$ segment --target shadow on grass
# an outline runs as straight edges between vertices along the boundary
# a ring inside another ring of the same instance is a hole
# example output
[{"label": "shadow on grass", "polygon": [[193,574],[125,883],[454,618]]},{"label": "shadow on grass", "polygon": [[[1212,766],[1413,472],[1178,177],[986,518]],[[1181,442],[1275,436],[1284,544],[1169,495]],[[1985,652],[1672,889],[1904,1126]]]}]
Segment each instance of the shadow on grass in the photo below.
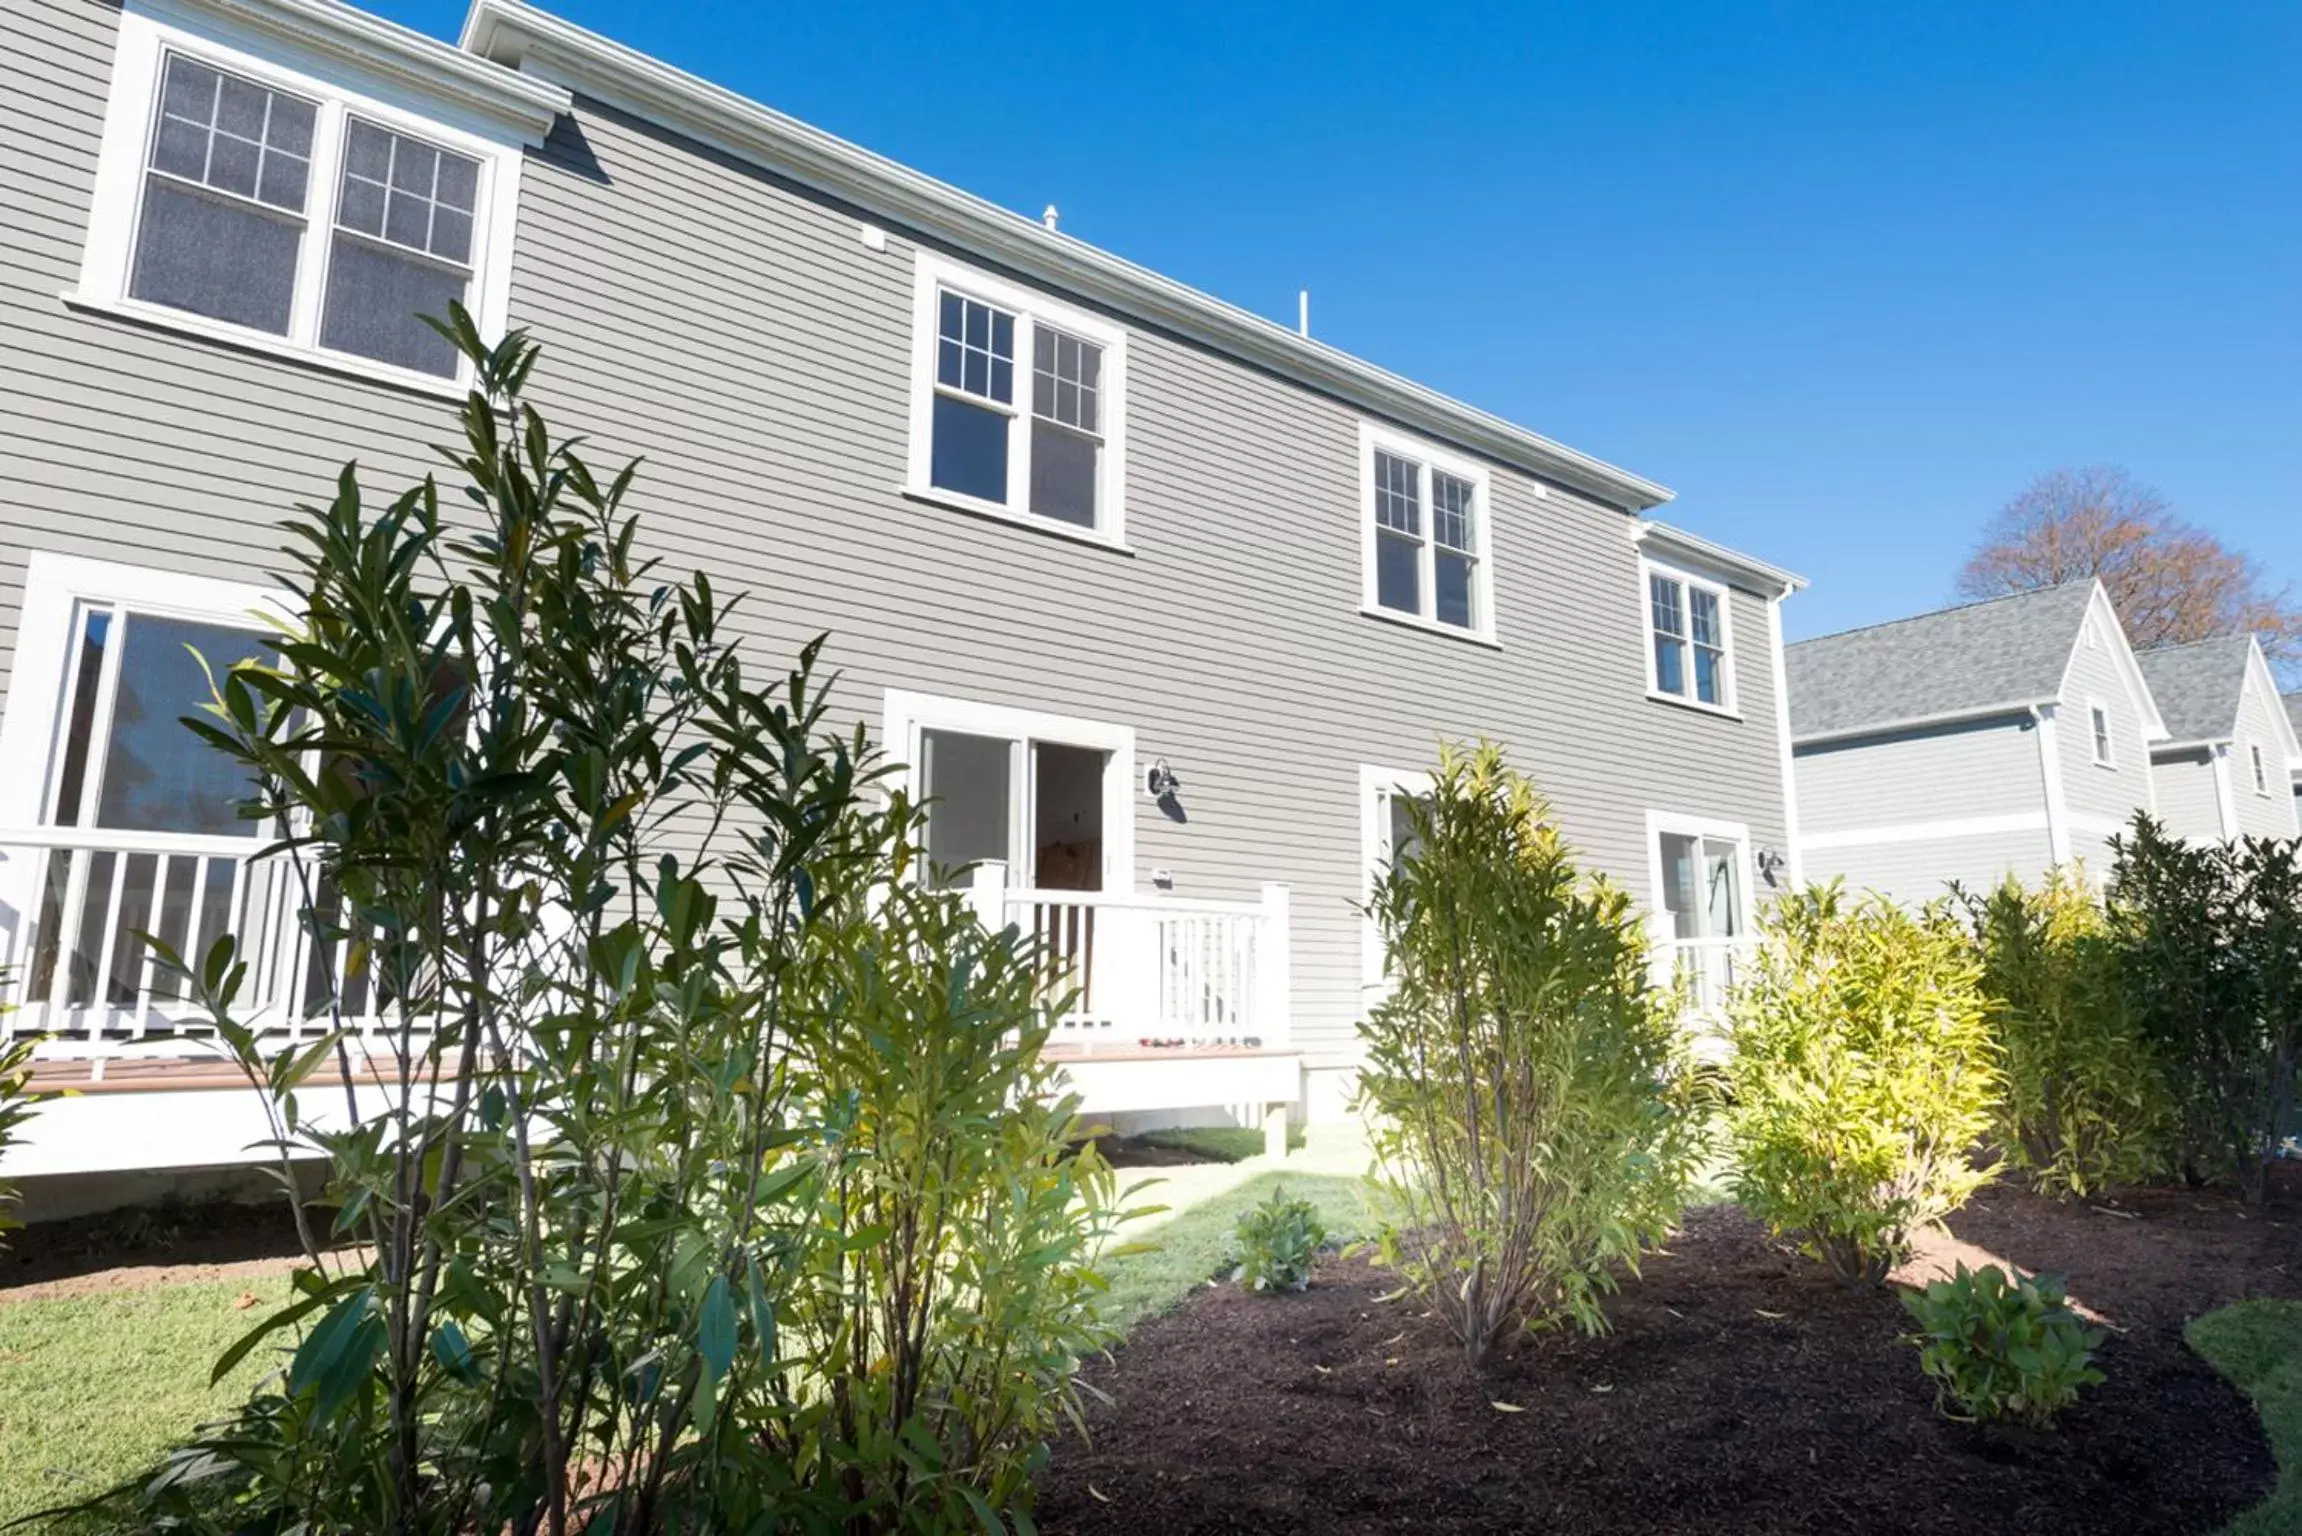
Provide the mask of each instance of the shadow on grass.
[{"label": "shadow on grass", "polygon": [[2224,1536],[2294,1536],[2302,1531],[2302,1301],[2250,1299],[2194,1320],[2184,1332],[2189,1345],[2244,1391],[2253,1402],[2280,1468],[2280,1481],[2268,1500],[2231,1524]]}]

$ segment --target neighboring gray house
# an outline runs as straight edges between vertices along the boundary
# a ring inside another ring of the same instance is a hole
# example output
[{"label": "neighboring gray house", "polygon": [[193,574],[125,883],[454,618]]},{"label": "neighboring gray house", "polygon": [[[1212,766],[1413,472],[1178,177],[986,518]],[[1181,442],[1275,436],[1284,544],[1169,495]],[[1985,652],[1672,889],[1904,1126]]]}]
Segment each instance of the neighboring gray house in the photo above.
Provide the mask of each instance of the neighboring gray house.
[{"label": "neighboring gray house", "polygon": [[2252,635],[2238,635],[2143,651],[2138,659],[2168,726],[2168,738],[2152,747],[2159,816],[2171,832],[2190,839],[2232,841],[2243,835],[2293,838],[2297,829],[2292,771],[2302,754],[2286,702],[2280,698],[2260,645]]},{"label": "neighboring gray house", "polygon": [[[2297,732],[2298,738],[2302,738],[2302,691],[2283,693],[2281,701],[2288,719],[2290,728]],[[2297,813],[2302,816],[2302,756],[2298,756],[2290,763],[2290,772],[2297,803]]]},{"label": "neighboring gray house", "polygon": [[[15,1022],[92,1091],[49,1108],[4,1172],[230,1162],[260,1133],[244,1097],[171,1061],[193,1054],[124,933],[278,923],[282,899],[219,804],[229,792],[167,722],[191,701],[180,641],[245,650],[290,503],[322,496],[347,458],[378,488],[428,472],[459,395],[458,363],[408,313],[461,297],[488,332],[524,325],[545,343],[540,402],[601,461],[645,454],[638,494],[653,552],[751,594],[744,638],[771,665],[828,629],[842,712],[875,728],[939,805],[929,835],[943,857],[985,861],[975,900],[1053,937],[1092,977],[1065,1044],[1093,1104],[1111,1113],[1280,1104],[1335,1114],[1356,1064],[1354,1027],[1382,974],[1356,903],[1441,738],[1494,737],[1541,782],[1572,842],[1651,911],[1669,956],[1715,985],[1791,842],[1778,606],[1797,578],[1651,519],[1665,489],[511,0],[478,0],[455,47],[324,0],[17,0],[0,11],[0,242],[0,963],[23,960]],[[291,933],[251,984],[284,1007],[299,959]]]},{"label": "neighboring gray house", "polygon": [[1834,877],[1914,903],[1944,895],[1952,883],[1984,888],[2010,873],[2032,882],[2052,867],[2077,863],[2099,880],[2110,868],[2108,840],[2152,802],[2151,748],[2167,731],[2102,585],[2090,579],[1801,642],[1786,649],[1801,860],[1809,881]]}]

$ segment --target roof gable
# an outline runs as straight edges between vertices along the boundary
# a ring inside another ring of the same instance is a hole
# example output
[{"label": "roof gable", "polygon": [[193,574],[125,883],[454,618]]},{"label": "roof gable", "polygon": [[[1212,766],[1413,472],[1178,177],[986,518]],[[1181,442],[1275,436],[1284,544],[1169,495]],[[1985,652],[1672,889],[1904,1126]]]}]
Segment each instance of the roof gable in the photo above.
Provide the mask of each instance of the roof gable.
[{"label": "roof gable", "polygon": [[2137,658],[2174,743],[2189,744],[2232,740],[2236,735],[2240,704],[2251,661],[2258,649],[2251,635],[2239,634],[2142,651]]},{"label": "roof gable", "polygon": [[1857,734],[1928,722],[2009,712],[2058,701],[2084,623],[2100,587],[2091,578],[1800,642],[1784,649],[1793,740]]}]

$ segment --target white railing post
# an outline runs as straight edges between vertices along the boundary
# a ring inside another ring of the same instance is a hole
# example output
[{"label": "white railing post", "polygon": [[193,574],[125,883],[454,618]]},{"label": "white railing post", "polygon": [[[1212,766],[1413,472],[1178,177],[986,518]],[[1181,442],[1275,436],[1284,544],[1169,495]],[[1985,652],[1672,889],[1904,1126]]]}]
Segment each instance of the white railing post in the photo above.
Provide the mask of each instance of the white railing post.
[{"label": "white railing post", "polygon": [[968,904],[985,927],[996,933],[1008,925],[1009,920],[1006,908],[1006,865],[999,861],[987,861],[973,866],[968,887]]},{"label": "white railing post", "polygon": [[1286,1046],[1291,1030],[1290,887],[1281,883],[1265,883],[1261,889],[1261,911],[1253,962],[1255,997],[1253,1024],[1266,1049]]}]

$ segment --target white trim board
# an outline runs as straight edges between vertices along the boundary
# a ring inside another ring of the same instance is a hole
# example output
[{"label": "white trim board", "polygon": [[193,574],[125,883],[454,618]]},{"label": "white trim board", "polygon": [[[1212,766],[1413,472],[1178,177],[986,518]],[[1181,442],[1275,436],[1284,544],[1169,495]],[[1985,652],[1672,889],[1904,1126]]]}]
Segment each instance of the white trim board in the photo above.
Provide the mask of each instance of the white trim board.
[{"label": "white trim board", "polygon": [[1649,808],[1645,814],[1649,886],[1647,909],[1651,928],[1660,939],[1659,923],[1668,915],[1663,899],[1664,879],[1660,837],[1667,834],[1736,844],[1740,909],[1746,932],[1755,930],[1757,916],[1753,848],[1747,823]]},{"label": "white trim board", "polygon": [[1935,840],[2026,832],[2045,832],[2048,827],[2048,818],[2044,811],[1890,824],[1804,835],[1800,840],[1806,849],[1813,850],[1915,843]]},{"label": "white trim board", "polygon": [[1359,767],[1360,846],[1360,913],[1363,1003],[1375,1001],[1387,978],[1381,939],[1374,921],[1365,911],[1372,899],[1377,869],[1390,855],[1389,827],[1384,803],[1389,795],[1426,796],[1432,792],[1434,781],[1432,773],[1363,763]]}]

